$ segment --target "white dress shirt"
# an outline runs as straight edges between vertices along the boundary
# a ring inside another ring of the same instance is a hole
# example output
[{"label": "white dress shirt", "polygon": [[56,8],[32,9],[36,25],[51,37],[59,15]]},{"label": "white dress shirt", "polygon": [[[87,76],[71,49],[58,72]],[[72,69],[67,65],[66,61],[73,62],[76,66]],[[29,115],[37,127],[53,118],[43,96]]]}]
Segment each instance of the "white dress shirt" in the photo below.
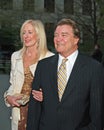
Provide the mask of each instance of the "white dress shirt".
[{"label": "white dress shirt", "polygon": [[[71,55],[65,58],[68,59],[68,61],[66,63],[67,77],[67,82],[69,78],[72,70],[75,62],[78,55],[78,50],[77,50],[71,54]],[[59,54],[58,67],[58,71],[59,69],[60,64],[61,66],[62,61],[64,58],[65,57],[63,57]]]}]

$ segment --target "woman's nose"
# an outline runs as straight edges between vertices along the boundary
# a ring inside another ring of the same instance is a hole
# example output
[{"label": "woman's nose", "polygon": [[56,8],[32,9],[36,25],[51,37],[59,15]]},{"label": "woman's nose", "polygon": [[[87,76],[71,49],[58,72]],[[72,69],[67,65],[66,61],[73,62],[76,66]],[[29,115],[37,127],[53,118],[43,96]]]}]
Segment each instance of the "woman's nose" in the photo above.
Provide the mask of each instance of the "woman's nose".
[{"label": "woman's nose", "polygon": [[25,38],[28,37],[28,33],[25,33],[24,36]]}]

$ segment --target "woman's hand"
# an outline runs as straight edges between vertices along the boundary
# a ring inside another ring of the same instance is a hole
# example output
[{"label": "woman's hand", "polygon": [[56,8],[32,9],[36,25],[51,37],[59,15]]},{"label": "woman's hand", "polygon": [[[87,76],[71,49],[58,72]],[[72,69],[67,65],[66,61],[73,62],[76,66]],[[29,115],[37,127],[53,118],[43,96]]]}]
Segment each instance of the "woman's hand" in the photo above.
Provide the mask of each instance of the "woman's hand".
[{"label": "woman's hand", "polygon": [[33,98],[37,100],[38,101],[42,102],[43,100],[43,93],[41,87],[39,91],[35,90],[32,90],[32,92]]},{"label": "woman's hand", "polygon": [[19,107],[20,105],[21,104],[17,103],[17,100],[19,100],[23,97],[21,96],[14,96],[8,95],[6,98],[7,102],[13,107]]}]

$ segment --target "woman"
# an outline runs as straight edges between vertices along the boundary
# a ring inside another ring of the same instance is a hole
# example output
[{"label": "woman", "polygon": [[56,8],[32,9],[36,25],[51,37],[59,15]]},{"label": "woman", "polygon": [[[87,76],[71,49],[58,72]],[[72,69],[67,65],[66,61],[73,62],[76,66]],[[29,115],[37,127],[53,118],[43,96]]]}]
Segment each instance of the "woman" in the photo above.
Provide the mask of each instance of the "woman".
[{"label": "woman", "polygon": [[[10,82],[10,86],[8,90],[4,93],[5,102],[8,107],[11,106],[12,106],[12,130],[25,130],[26,128],[27,116],[28,106],[27,99],[28,101],[31,90],[31,85],[34,75],[34,74],[38,61],[42,59],[53,55],[54,54],[47,49],[46,41],[46,37],[43,24],[42,23],[40,20],[28,20],[24,22],[21,28],[20,33],[21,40],[23,44],[23,48],[13,53],[11,59],[11,63]],[[42,92],[40,91],[38,95],[38,96],[37,100],[41,101],[42,99]],[[22,102],[25,97],[26,97],[27,100],[25,102]],[[33,91],[33,95],[34,97],[34,93]]]}]

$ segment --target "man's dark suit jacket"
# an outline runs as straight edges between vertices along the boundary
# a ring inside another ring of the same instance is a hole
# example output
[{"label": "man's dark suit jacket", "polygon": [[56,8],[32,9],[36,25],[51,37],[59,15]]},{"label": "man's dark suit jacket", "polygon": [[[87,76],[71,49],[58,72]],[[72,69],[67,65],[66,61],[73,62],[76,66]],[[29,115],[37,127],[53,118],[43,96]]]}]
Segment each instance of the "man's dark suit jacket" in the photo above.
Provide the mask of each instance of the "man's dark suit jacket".
[{"label": "man's dark suit jacket", "polygon": [[32,89],[40,90],[38,89],[42,87],[43,93],[43,98],[44,98],[43,102],[41,102],[35,101],[31,94],[29,106],[28,117],[27,126],[27,130],[102,130],[102,120],[103,98],[104,77],[103,66],[102,68],[101,64],[94,60],[90,57],[80,54],[79,53],[75,63],[69,79],[64,93],[61,101],[60,103],[58,98],[57,77],[58,53],[55,55],[51,57],[40,61],[38,64],[33,82]]}]

